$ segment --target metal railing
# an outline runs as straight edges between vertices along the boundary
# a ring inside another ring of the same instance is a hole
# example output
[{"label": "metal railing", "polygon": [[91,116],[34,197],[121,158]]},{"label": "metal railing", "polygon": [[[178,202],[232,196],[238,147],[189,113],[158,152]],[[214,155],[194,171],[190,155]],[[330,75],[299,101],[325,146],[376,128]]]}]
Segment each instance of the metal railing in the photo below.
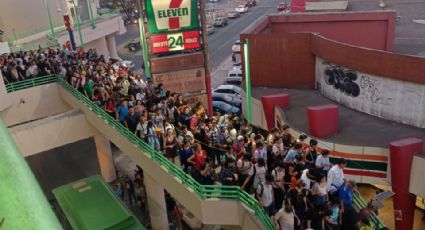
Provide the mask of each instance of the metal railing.
[{"label": "metal railing", "polygon": [[[255,198],[244,191],[241,191],[239,186],[207,185],[201,185],[181,169],[175,165],[159,152],[138,137],[113,118],[104,110],[98,106],[88,98],[74,88],[62,78],[56,75],[49,75],[47,76],[34,78],[18,82],[7,84],[6,87],[8,93],[15,91],[56,82],[61,85],[78,100],[99,116],[103,120],[140,149],[143,153],[148,155],[154,161],[165,169],[185,186],[196,193],[202,200],[213,198],[218,199],[229,199],[236,200],[242,203],[254,212],[257,217],[262,223],[266,229],[274,229],[273,223],[260,206]],[[365,200],[358,193],[354,193],[353,200],[353,207],[358,211],[367,207]],[[372,223],[376,229],[380,229],[385,226],[378,218],[375,213],[371,213],[371,219]]]},{"label": "metal railing", "polygon": [[201,185],[179,167],[175,165],[159,152],[153,149],[154,148],[142,140],[114,119],[102,109],[85,96],[78,91],[63,79],[58,76],[52,75],[44,77],[40,77],[9,84],[6,86],[7,92],[11,92],[45,84],[56,82],[63,86],[65,90],[72,94],[77,99],[100,117],[105,122],[115,129],[129,141],[140,149],[143,153],[148,155],[152,160],[165,169],[185,186],[197,194],[202,200],[209,199],[227,199],[236,200],[242,203],[254,212],[256,216],[261,222],[266,229],[275,229],[272,221],[258,204],[254,197],[243,191],[241,191],[239,186],[207,185]]}]

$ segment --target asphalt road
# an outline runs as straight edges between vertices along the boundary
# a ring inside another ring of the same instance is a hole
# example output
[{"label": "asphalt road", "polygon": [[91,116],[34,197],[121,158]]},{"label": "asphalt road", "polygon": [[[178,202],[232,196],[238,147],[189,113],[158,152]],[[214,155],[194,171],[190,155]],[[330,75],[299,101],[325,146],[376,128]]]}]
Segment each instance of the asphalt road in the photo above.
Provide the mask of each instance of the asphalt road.
[{"label": "asphalt road", "polygon": [[[209,64],[212,72],[227,56],[228,58],[231,54],[231,48],[234,42],[239,39],[239,36],[241,32],[255,21],[267,14],[276,12],[276,5],[282,1],[274,0],[257,0],[257,6],[252,8],[246,13],[235,19],[229,19],[229,24],[222,28],[215,28],[215,32],[208,37],[208,42]],[[139,32],[138,27],[135,23],[126,27],[128,31],[124,34],[115,36],[118,49],[119,56],[124,59],[133,61],[136,69],[140,68],[143,62],[141,51],[134,53],[130,53],[124,46],[125,44],[134,39],[139,39]],[[227,0],[223,0],[215,4],[207,4],[207,7],[222,8],[227,8],[233,10],[238,5],[237,1]]]}]

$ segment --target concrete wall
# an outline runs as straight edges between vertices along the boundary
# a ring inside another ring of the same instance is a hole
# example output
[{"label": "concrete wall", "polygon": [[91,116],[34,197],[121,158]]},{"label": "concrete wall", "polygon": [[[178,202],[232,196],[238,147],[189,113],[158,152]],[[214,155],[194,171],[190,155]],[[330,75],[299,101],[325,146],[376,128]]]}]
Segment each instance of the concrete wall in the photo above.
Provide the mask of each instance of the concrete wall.
[{"label": "concrete wall", "polygon": [[[44,0],[0,0],[0,22],[3,22],[0,26],[5,32],[5,36],[13,38],[15,32],[17,35],[38,29],[42,29],[49,30],[49,24],[47,11],[45,7]],[[48,0],[53,25],[59,22],[63,22],[63,11],[58,12],[58,8],[63,8],[62,4],[66,1],[64,0]]]},{"label": "concrete wall", "polygon": [[396,13],[389,11],[380,12],[360,12],[320,13],[295,14],[289,15],[269,16],[269,26],[272,33],[290,33],[309,32],[318,33],[327,38],[340,42],[373,49],[389,51],[393,51],[394,34],[395,26],[394,22]]},{"label": "concrete wall", "polygon": [[6,90],[5,83],[4,85],[3,77],[1,71],[0,72],[0,99],[1,97],[0,104],[0,111],[2,111],[9,107],[11,103],[10,102],[9,95]]},{"label": "concrete wall", "polygon": [[[277,36],[274,34],[242,34],[241,39],[249,39],[249,50],[251,74],[251,80],[252,86],[257,87],[263,86],[281,88],[314,88],[314,57],[311,53],[309,43],[311,34],[306,33],[304,34],[280,34]],[[245,71],[244,66],[241,70]],[[242,53],[244,52],[242,45]]]},{"label": "concrete wall", "polygon": [[106,58],[110,57],[110,54],[105,37],[103,37],[98,39],[97,39],[91,42],[85,44],[85,49],[89,49],[91,48],[96,49],[99,54],[103,54],[105,57]]},{"label": "concrete wall", "polygon": [[13,92],[8,94],[10,102],[10,106],[6,109],[0,112],[0,117],[8,127],[14,125],[30,121],[65,112],[71,110],[71,107],[62,101],[58,92],[60,86],[55,83],[44,85],[30,88]]},{"label": "concrete wall", "polygon": [[86,139],[95,135],[98,131],[93,128],[87,122],[83,113],[74,110],[69,112],[46,118],[32,122],[18,125],[8,129],[22,155],[25,157],[78,141]]},{"label": "concrete wall", "polygon": [[361,72],[327,62],[320,58],[316,58],[316,85],[318,90],[325,96],[341,104],[359,111],[363,112],[386,119],[422,128],[425,128],[425,85],[407,82]]},{"label": "concrete wall", "polygon": [[357,47],[349,44],[339,43],[321,36],[313,35],[310,41],[311,52],[315,55],[325,60],[338,65],[347,67],[358,71],[403,81],[407,81],[421,84],[425,84],[425,79],[424,75],[425,71],[425,58],[398,54],[363,48]]},{"label": "concrete wall", "polygon": [[424,164],[425,166],[425,158],[423,153],[421,156],[419,155],[414,156],[410,175],[410,181],[409,192],[421,197],[425,197],[425,185],[424,181],[425,169]]},{"label": "concrete wall", "polygon": [[[105,39],[106,36],[113,34],[122,34],[126,32],[126,29],[123,23],[121,16],[116,16],[118,17],[108,18],[103,20],[96,23],[96,27],[94,30],[90,25],[86,26],[81,29],[83,40],[85,44],[92,42],[99,42],[98,38],[99,39]],[[67,30],[57,35],[60,44],[65,44],[69,40],[69,36]],[[77,47],[80,43],[80,40],[78,31],[74,31],[74,36]]]}]

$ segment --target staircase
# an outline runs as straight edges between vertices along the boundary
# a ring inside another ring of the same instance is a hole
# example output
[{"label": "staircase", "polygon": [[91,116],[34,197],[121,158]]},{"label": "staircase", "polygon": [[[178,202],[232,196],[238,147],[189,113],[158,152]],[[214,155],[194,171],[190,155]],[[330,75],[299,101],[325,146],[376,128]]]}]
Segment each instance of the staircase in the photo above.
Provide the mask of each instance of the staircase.
[{"label": "staircase", "polygon": [[[156,151],[150,146],[132,133],[90,100],[72,87],[68,83],[58,76],[51,75],[6,85],[7,92],[11,92],[45,84],[56,83],[62,86],[59,91],[61,98],[73,108],[81,110],[85,115],[88,122],[107,138],[117,146],[135,162],[143,168],[145,173],[149,174],[153,179],[165,189],[180,203],[204,224],[219,225],[228,225],[239,226],[243,229],[275,229],[271,220],[259,206],[257,201],[249,194],[240,190],[238,186],[204,186],[199,184],[189,175],[173,164],[160,153]],[[362,197],[356,194],[354,198],[354,206],[357,211],[365,206],[365,202]],[[376,227],[382,227],[384,226],[374,214],[373,216],[373,222]]]}]

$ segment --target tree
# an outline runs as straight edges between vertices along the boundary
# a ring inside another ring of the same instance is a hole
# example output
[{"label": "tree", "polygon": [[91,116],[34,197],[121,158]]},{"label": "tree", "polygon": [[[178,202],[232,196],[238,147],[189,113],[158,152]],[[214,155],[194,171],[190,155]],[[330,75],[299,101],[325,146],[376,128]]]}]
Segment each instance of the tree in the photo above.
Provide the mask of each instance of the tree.
[{"label": "tree", "polygon": [[128,17],[126,18],[131,18],[133,15],[135,9],[137,9],[136,6],[136,0],[114,0],[120,9],[122,13],[123,13]]}]

